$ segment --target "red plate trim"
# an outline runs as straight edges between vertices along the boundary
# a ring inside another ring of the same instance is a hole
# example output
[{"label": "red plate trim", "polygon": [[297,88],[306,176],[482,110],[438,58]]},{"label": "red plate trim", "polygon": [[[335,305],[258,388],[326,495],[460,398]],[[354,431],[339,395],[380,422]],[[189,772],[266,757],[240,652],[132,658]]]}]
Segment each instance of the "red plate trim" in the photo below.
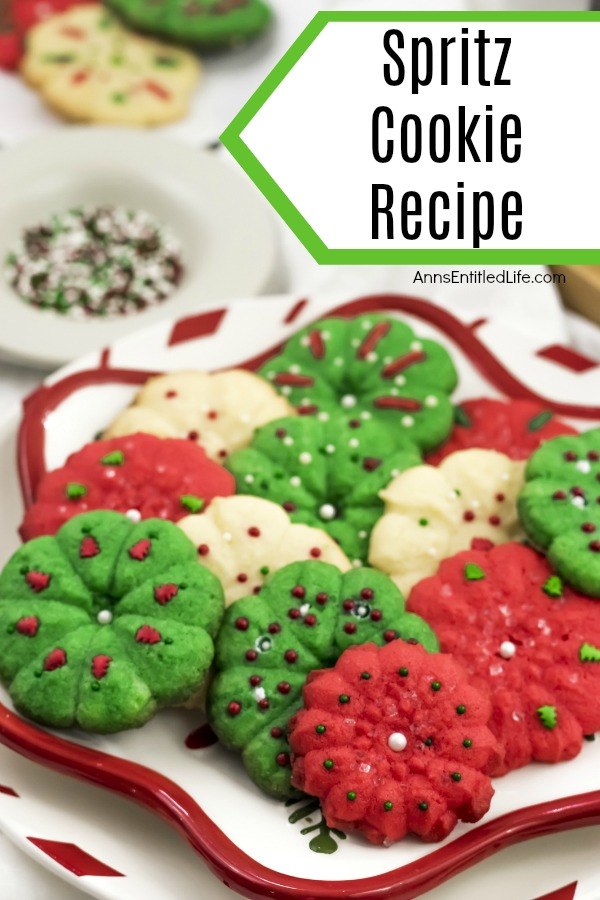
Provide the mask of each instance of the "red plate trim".
[{"label": "red plate trim", "polygon": [[[460,348],[489,383],[509,397],[536,400],[559,415],[589,420],[600,420],[600,406],[589,406],[556,402],[533,391],[510,372],[492,353],[477,336],[473,326],[467,326],[449,312],[428,301],[403,295],[386,294],[362,297],[336,307],[317,317],[330,316],[352,317],[364,313],[389,311],[409,314],[438,328]],[[37,484],[45,472],[45,423],[49,414],[74,392],[85,387],[110,383],[141,384],[158,372],[115,368],[102,365],[98,368],[76,372],[50,385],[43,385],[26,398],[18,438],[18,467],[23,498],[27,507],[32,503]],[[207,313],[202,313],[174,324],[171,335],[178,333],[179,326],[185,325],[185,332],[196,336],[207,328]],[[282,349],[279,344],[244,362],[239,363],[239,367],[255,370]],[[289,314],[294,319],[309,301],[304,299],[297,302]],[[224,310],[217,310],[213,315],[220,320]],[[179,340],[186,339],[179,330]],[[216,325],[213,317],[211,327]]]},{"label": "red plate trim", "polygon": [[124,877],[122,873],[112,868],[88,853],[78,846],[72,843],[33,837],[28,837],[27,840],[59,864],[78,877],[85,876]]},{"label": "red plate trim", "polygon": [[408,900],[434,887],[499,850],[523,840],[556,832],[600,823],[600,791],[560,799],[513,812],[478,827],[412,863],[378,876],[350,881],[325,882],[288,876],[260,864],[243,852],[226,836],[193,799],[174,782],[146,767],[53,736],[34,727],[0,704],[0,741],[25,757],[68,775],[103,787],[133,800],[164,818],[186,838],[220,880],[246,897],[258,900],[268,897],[277,900],[386,900]]}]

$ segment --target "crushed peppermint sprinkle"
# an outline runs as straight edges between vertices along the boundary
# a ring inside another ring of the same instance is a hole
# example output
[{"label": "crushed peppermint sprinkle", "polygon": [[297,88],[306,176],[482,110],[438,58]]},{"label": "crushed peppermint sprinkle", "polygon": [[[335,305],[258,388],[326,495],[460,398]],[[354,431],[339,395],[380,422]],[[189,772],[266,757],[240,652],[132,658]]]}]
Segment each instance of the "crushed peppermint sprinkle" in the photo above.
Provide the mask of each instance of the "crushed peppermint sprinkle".
[{"label": "crushed peppermint sprinkle", "polygon": [[18,243],[5,259],[6,278],[23,301],[38,308],[78,317],[123,315],[142,310],[164,301],[171,295],[181,281],[183,270],[179,242],[146,211],[132,211],[120,206],[79,206],[51,216],[46,220],[24,230]]}]

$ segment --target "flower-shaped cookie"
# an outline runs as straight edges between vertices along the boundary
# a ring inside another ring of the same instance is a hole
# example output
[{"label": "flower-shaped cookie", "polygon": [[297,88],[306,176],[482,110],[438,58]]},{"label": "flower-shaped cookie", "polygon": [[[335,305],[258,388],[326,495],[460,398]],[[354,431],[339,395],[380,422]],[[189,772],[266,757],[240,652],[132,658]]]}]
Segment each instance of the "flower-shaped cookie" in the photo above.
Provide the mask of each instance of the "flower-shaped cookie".
[{"label": "flower-shaped cookie", "polygon": [[238,493],[254,494],[279,503],[290,515],[293,521],[323,528],[337,541],[352,561],[366,560],[369,533],[384,509],[378,492],[395,476],[410,466],[418,466],[422,459],[414,445],[405,444],[403,434],[390,429],[371,418],[345,418],[337,414],[324,420],[310,417],[299,417],[280,419],[258,430],[250,447],[232,454],[226,465],[235,476]]},{"label": "flower-shaped cookie", "polygon": [[231,45],[237,45],[258,35],[269,25],[272,15],[270,7],[262,0],[108,0],[108,4],[134,28],[173,41],[199,47],[214,48]]},{"label": "flower-shaped cookie", "polygon": [[575,429],[557,417],[545,407],[535,401],[523,400],[512,400],[506,401],[487,398],[479,398],[465,401],[455,407],[455,425],[447,441],[437,450],[427,456],[427,462],[435,466],[449,455],[458,451],[472,448],[491,449],[504,453],[512,459],[522,460],[528,458],[542,443],[559,435],[577,433]]},{"label": "flower-shaped cookie", "polygon": [[95,509],[111,509],[128,514],[132,520],[155,517],[176,521],[191,513],[198,513],[216,496],[228,496],[235,491],[234,479],[228,472],[206,456],[202,448],[188,441],[158,438],[148,434],[136,434],[129,436],[94,442],[71,455],[64,466],[45,475],[37,488],[35,502],[26,512],[20,531],[24,541],[45,534],[54,534],[62,524],[77,514]]},{"label": "flower-shaped cookie", "polygon": [[453,414],[449,396],[457,385],[457,374],[447,350],[433,340],[417,339],[411,328],[403,322],[374,315],[369,315],[347,320],[337,318],[325,319],[299,332],[286,344],[283,352],[266,363],[260,371],[304,414],[330,413],[341,409],[359,417],[364,410],[395,432],[401,432],[424,451],[437,447],[447,436],[452,426]]},{"label": "flower-shaped cookie", "polygon": [[292,407],[261,378],[244,370],[228,370],[212,374],[193,371],[179,372],[150,379],[137,395],[132,405],[121,413],[106,431],[105,436],[110,437],[141,431],[163,437],[186,438],[200,444],[211,458],[222,460],[233,451],[246,446],[251,440],[255,429],[273,420],[293,413]]},{"label": "flower-shaped cookie", "polygon": [[214,575],[196,563],[196,548],[174,524],[153,518],[135,525],[124,516],[112,511],[98,511],[74,517],[53,536],[40,537],[23,545],[9,561],[0,576],[0,676],[9,689],[15,707],[25,715],[45,725],[58,728],[76,726],[87,731],[108,733],[142,725],[160,708],[190,701],[201,691],[214,655],[213,641],[223,616],[224,602],[222,588]]},{"label": "flower-shaped cookie", "polygon": [[600,427],[573,437],[558,437],[541,447],[529,460],[526,470],[526,485],[518,499],[519,515],[529,538],[539,547],[546,551],[549,559],[560,575],[577,589],[591,596],[600,598]]},{"label": "flower-shaped cookie", "polygon": [[556,762],[574,757],[580,751],[583,736],[600,730],[600,605],[564,586],[540,553],[519,544],[506,544],[488,551],[467,551],[443,562],[437,574],[413,588],[407,607],[428,619],[438,634],[443,651],[452,654],[469,671],[471,684],[491,695],[493,709],[489,726],[499,740],[501,759],[489,769],[490,775],[499,775],[533,761]]},{"label": "flower-shaped cookie", "polygon": [[333,664],[347,647],[369,641],[379,644],[389,643],[398,637],[420,643],[428,650],[437,650],[437,640],[423,619],[406,614],[402,595],[388,578],[374,569],[356,569],[344,574],[331,565],[317,561],[292,563],[269,578],[260,595],[238,600],[228,608],[217,642],[215,662],[218,673],[210,686],[208,698],[209,721],[224,745],[243,754],[243,761],[250,778],[267,792],[276,796],[291,796],[294,792],[290,783],[290,760],[286,729],[288,720],[301,704],[301,693],[306,677],[312,670]]},{"label": "flower-shaped cookie", "polygon": [[236,496],[214,500],[205,514],[189,516],[179,522],[179,526],[197,547],[199,561],[218,577],[224,589],[227,605],[242,597],[259,593],[268,575],[293,562],[315,559],[335,565],[343,572],[350,568],[350,562],[337,544],[325,531],[302,524],[294,524],[284,510],[275,503],[252,496]]},{"label": "flower-shaped cookie", "polygon": [[426,653],[423,649],[398,640],[382,648],[369,644],[344,651],[333,669],[311,674],[304,689],[304,708],[290,721],[290,745],[293,752],[293,785],[319,798],[328,827],[362,831],[371,842],[389,844],[412,832],[426,841],[440,841],[452,831],[458,821],[476,822],[488,811],[493,792],[489,777],[481,773],[497,755],[495,739],[487,726],[490,710],[489,700],[470,685],[467,673],[450,656]]},{"label": "flower-shaped cookie", "polygon": [[405,594],[420,580],[435,572],[441,560],[471,546],[474,541],[499,543],[519,539],[522,534],[516,511],[516,497],[523,483],[523,464],[495,451],[472,449],[455,453],[445,459],[437,468],[425,465],[410,469],[397,477],[379,494],[385,500],[385,512],[372,531],[368,562],[389,574]]}]

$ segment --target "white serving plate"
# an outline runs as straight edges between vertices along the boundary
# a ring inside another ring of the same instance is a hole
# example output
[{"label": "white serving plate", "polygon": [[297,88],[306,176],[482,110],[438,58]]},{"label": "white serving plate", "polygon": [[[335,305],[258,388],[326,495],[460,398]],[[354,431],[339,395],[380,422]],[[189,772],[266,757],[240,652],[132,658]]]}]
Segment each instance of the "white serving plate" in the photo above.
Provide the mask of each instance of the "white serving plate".
[{"label": "white serving plate", "polygon": [[[0,353],[5,357],[45,367],[57,366],[168,316],[177,317],[198,309],[206,302],[260,294],[271,288],[276,269],[277,247],[271,213],[248,179],[216,155],[149,132],[123,128],[73,128],[49,131],[42,140],[34,138],[0,152],[0,308],[1,312]],[[185,275],[177,290],[164,302],[139,313],[102,319],[93,317],[82,320],[29,306],[18,297],[5,278],[4,260],[24,228],[82,203],[97,204],[113,203],[150,212],[173,232],[181,244]]]},{"label": "white serving plate", "polygon": [[[496,794],[489,814],[476,826],[460,825],[444,843],[432,846],[408,839],[386,850],[371,847],[356,836],[337,841],[337,851],[328,855],[309,850],[312,834],[302,836],[301,829],[319,823],[319,814],[292,825],[288,820],[291,810],[264,795],[247,779],[238,759],[215,745],[200,749],[186,747],[186,737],[201,724],[194,712],[166,711],[140,730],[106,737],[72,733],[56,736],[15,716],[6,691],[0,692],[0,742],[41,763],[133,798],[174,825],[224,883],[251,898],[407,898],[416,896],[499,849],[526,838],[584,824],[600,823],[600,742],[586,744],[577,760],[557,766],[532,765],[495,782]],[[181,321],[160,323],[56,373],[27,401],[19,435],[19,463],[26,496],[43,468],[62,464],[67,454],[91,438],[130,399],[147,372],[190,367],[217,368],[256,361],[300,326],[335,309],[345,314],[381,310],[407,319],[420,334],[438,339],[451,350],[461,374],[458,399],[482,395],[543,396],[582,428],[600,422],[599,393],[600,367],[559,347],[540,351],[532,337],[509,333],[487,322],[464,322],[447,310],[413,298],[391,295],[358,299],[345,297],[273,298],[217,305]],[[53,802],[24,786],[6,783],[0,791],[0,828],[25,850],[94,896],[125,900],[152,899],[172,867],[168,852],[145,852],[145,835],[137,833],[126,846],[114,840],[104,818],[87,802],[48,814]],[[0,475],[5,488],[0,530],[1,562],[17,544],[15,529],[22,514],[15,469],[17,415],[11,415],[0,429]],[[547,864],[530,866],[533,879],[514,900],[531,900],[532,896],[561,885],[559,872],[570,872],[565,860],[549,885]],[[182,866],[173,877],[183,897],[193,877],[195,889],[206,883],[206,870],[198,856],[197,868]],[[596,864],[576,870],[580,897],[587,883],[600,895]],[[105,810],[111,805],[106,797],[97,804]],[[148,817],[148,835],[153,834],[154,822]],[[476,869],[467,884],[477,885]],[[216,888],[206,896],[220,897]]]}]

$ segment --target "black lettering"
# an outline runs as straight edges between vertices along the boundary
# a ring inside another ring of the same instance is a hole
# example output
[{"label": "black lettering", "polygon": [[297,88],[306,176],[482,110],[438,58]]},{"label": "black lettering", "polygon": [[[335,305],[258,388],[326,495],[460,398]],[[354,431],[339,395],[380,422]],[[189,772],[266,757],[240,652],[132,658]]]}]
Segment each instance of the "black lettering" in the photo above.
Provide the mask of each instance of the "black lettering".
[{"label": "black lettering", "polygon": [[[473,244],[475,248],[479,247],[482,240],[489,240],[493,234],[494,228],[494,198],[490,191],[476,192],[473,193]],[[481,212],[482,200],[485,200],[487,208],[485,213],[486,225],[485,230],[482,230],[481,222],[482,220]]]},{"label": "black lettering", "polygon": [[372,121],[372,152],[376,161],[382,163],[387,163],[392,159],[394,150],[394,141],[390,139],[385,140],[385,151],[381,153],[380,124],[381,117],[385,118],[384,128],[392,129],[394,125],[394,116],[392,110],[386,106],[381,106],[374,111]]},{"label": "black lettering", "polygon": [[491,43],[491,39],[487,37],[485,30],[480,29],[477,35],[474,39],[474,43],[478,46],[478,76],[479,84],[483,86],[490,86],[491,82],[486,76],[486,45]]},{"label": "black lettering", "polygon": [[[403,117],[400,130],[401,152],[402,159],[408,163],[418,162],[422,153],[422,124],[420,119],[417,115],[411,114]],[[412,153],[409,145],[412,145]],[[411,132],[412,130],[412,141],[410,132]],[[410,126],[413,126],[411,130]]]},{"label": "black lettering", "polygon": [[[432,41],[428,38],[417,38],[412,40],[411,90],[414,95],[419,93],[419,87],[430,85],[433,75],[433,50]],[[421,50],[422,46],[425,50],[425,71],[423,77],[421,75]]]},{"label": "black lettering", "polygon": [[465,150],[468,146],[473,161],[477,162],[481,161],[474,144],[473,145],[472,137],[480,118],[478,115],[473,116],[468,127],[466,121],[466,106],[459,106],[458,139],[459,152],[458,155],[459,162],[466,162]]},{"label": "black lettering", "polygon": [[429,206],[430,234],[436,240],[443,240],[448,237],[450,229],[450,222],[448,218],[443,219],[441,231],[437,227],[437,217],[436,204],[441,201],[442,210],[449,211],[449,196],[444,192],[440,191],[436,191],[430,196]]},{"label": "black lettering", "polygon": [[511,78],[504,79],[503,76],[509,53],[512,39],[499,37],[501,38],[496,38],[495,43],[503,45],[494,81],[494,86],[507,86],[511,84]]},{"label": "black lettering", "polygon": [[[389,240],[394,238],[394,218],[392,213],[392,209],[394,201],[394,195],[393,188],[387,184],[373,184],[371,205],[372,209],[372,240],[378,240],[380,236],[379,224],[381,215],[385,217],[386,238]],[[384,195],[383,206],[380,197],[381,191]]]},{"label": "black lettering", "polygon": [[[521,121],[518,115],[509,114],[504,116],[501,122],[500,135],[500,151],[502,158],[505,162],[512,163],[516,162],[520,159],[522,146],[520,140],[522,135],[521,128]],[[515,143],[511,154],[508,144],[511,140],[520,142]],[[510,124],[514,125],[512,131],[508,129]]]},{"label": "black lettering", "polygon": [[[383,66],[384,79],[389,86],[396,86],[403,83],[405,75],[405,69],[400,54],[396,51],[404,48],[404,37],[402,32],[398,29],[391,29],[385,32],[383,43],[384,49],[389,57],[396,63],[395,69],[388,63]],[[392,38],[396,38],[397,48],[392,47]]]},{"label": "black lettering", "polygon": [[416,240],[420,236],[422,228],[420,220],[417,220],[412,231],[409,230],[409,216],[421,217],[422,207],[421,198],[418,192],[410,191],[403,194],[401,206],[401,229],[403,237],[407,240]]},{"label": "black lettering", "polygon": [[[516,240],[522,235],[522,198],[519,192],[507,192],[502,199],[501,210],[501,227],[503,236],[509,240]],[[514,222],[513,230],[510,230],[509,217],[514,217],[516,216],[521,217],[519,220]]]},{"label": "black lettering", "polygon": [[[450,155],[451,147],[451,130],[449,118],[442,114],[436,114],[431,118],[429,133],[430,157],[435,163],[442,163],[447,161]],[[438,125],[442,126],[442,133],[441,142],[438,137],[439,132]],[[441,150],[438,148],[441,143]]]},{"label": "black lettering", "polygon": [[448,48],[457,41],[455,37],[448,38],[442,37],[441,42],[441,60],[440,83],[444,86],[448,84]]}]

